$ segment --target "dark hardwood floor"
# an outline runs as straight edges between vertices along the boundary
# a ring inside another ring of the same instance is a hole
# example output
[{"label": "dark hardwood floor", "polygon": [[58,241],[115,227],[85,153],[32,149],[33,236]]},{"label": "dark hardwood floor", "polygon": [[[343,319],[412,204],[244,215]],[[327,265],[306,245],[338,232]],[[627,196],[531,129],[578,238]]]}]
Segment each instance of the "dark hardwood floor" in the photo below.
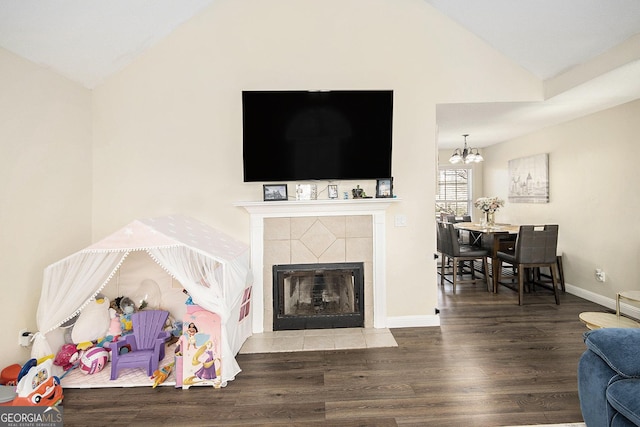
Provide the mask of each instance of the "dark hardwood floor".
[{"label": "dark hardwood floor", "polygon": [[359,350],[239,355],[237,359],[243,371],[222,390],[200,387],[183,390],[170,387],[147,388],[65,389],[64,405],[65,426],[215,426],[219,425],[324,426],[494,426],[581,422],[582,418],[579,407],[576,378],[577,362],[584,349],[582,334],[587,330],[578,319],[579,312],[607,309],[569,294],[561,294],[561,305],[555,306],[552,294],[546,291],[525,296],[525,306],[518,306],[516,293],[502,286],[498,295],[486,292],[484,284],[459,286],[456,295],[452,295],[450,284],[440,289],[441,327],[392,329],[399,347]]}]

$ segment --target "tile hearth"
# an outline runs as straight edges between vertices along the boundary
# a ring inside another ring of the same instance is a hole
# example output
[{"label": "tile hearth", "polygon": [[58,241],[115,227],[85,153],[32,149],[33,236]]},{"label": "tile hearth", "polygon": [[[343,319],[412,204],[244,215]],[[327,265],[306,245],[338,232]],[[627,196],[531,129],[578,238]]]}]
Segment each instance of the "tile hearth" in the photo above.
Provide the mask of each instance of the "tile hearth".
[{"label": "tile hearth", "polygon": [[248,338],[240,350],[239,354],[309,351],[338,350],[384,347],[397,347],[397,344],[389,329],[363,328],[341,328],[337,329],[317,329],[276,331],[254,334]]}]

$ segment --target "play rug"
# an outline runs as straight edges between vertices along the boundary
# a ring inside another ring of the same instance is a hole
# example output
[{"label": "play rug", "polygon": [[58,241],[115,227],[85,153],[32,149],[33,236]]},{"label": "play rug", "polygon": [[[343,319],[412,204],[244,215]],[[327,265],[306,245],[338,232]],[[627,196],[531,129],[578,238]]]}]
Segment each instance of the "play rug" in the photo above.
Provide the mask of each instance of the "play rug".
[{"label": "play rug", "polygon": [[[79,369],[74,369],[61,379],[61,385],[65,388],[97,388],[120,387],[152,387],[155,381],[148,376],[147,377],[145,369],[140,368],[130,369],[120,369],[117,380],[110,380],[111,366],[109,362],[102,371],[90,375],[82,373]],[[164,359],[160,362],[159,368],[174,362],[175,344],[166,347]],[[176,382],[175,375],[175,369],[173,369],[167,378],[160,386],[175,386]]]}]

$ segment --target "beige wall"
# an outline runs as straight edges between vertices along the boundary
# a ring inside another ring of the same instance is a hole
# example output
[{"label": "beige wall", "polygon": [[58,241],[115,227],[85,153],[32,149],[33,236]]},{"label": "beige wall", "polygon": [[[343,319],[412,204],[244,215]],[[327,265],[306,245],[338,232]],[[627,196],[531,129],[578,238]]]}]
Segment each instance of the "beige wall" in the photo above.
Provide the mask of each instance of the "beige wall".
[{"label": "beige wall", "polygon": [[[484,195],[496,195],[508,199],[508,160],[541,153],[549,153],[550,204],[522,204],[508,203],[497,215],[497,221],[519,224],[533,224],[556,223],[560,225],[559,246],[563,252],[564,268],[569,291],[608,306],[618,290],[640,290],[640,271],[637,267],[640,253],[640,223],[635,218],[640,208],[640,194],[636,188],[640,180],[640,168],[635,164],[640,155],[638,140],[640,133],[640,100],[536,132],[486,149],[484,169]],[[597,267],[606,271],[606,283],[595,281],[594,272]],[[600,300],[601,295],[609,301]]]},{"label": "beige wall", "polygon": [[[387,230],[387,306],[389,319],[409,318],[415,324],[432,315],[437,304],[434,261],[435,233],[432,220],[436,158],[435,104],[443,102],[529,101],[542,98],[542,83],[420,0],[219,0],[92,92],[4,52],[0,53],[3,93],[2,154],[2,191],[2,242],[15,242],[16,247],[3,249],[3,298],[17,303],[4,314],[10,347],[2,356],[4,364],[22,361],[13,337],[21,326],[33,327],[43,267],[129,223],[134,218],[176,213],[191,215],[248,243],[249,239],[249,215],[232,203],[243,200],[262,200],[262,184],[242,182],[241,90],[257,89],[393,89],[395,93],[393,168],[396,194],[403,200],[389,208]],[[341,191],[359,184],[372,194],[375,182],[340,182]],[[394,214],[407,215],[408,227],[393,228]],[[20,145],[6,146],[4,141],[15,141]],[[26,290],[15,293],[15,286],[24,286]]]},{"label": "beige wall", "polygon": [[[242,183],[241,91],[247,89],[394,89],[395,97],[393,166],[396,192],[403,201],[388,209],[388,317],[433,315],[437,302],[434,261],[435,239],[432,221],[435,168],[435,103],[442,102],[540,99],[541,83],[419,0],[360,0],[294,1],[221,0],[189,22],[134,63],[94,91],[94,238],[100,237],[138,217],[178,212],[189,214],[244,241],[249,241],[249,218],[245,211],[232,205],[239,200],[262,200],[262,184]],[[340,182],[340,192],[360,184],[372,194],[375,182]],[[407,228],[393,228],[393,215],[407,214]]]},{"label": "beige wall", "polygon": [[89,244],[91,236],[91,97],[90,91],[0,48],[0,243],[0,271],[2,275],[0,285],[0,299],[2,303],[3,346],[0,355],[0,368],[15,363],[24,363],[30,356],[29,350],[18,346],[18,331],[24,328],[36,331],[36,308],[39,301],[43,269],[49,264]]}]

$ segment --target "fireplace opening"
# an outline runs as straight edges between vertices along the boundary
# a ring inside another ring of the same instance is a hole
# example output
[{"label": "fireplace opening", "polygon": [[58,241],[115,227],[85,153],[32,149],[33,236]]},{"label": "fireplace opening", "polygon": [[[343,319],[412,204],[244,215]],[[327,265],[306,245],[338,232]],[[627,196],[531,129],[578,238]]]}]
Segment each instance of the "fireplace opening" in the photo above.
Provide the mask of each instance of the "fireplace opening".
[{"label": "fireplace opening", "polygon": [[294,264],[273,266],[273,311],[274,315],[273,330],[318,329],[353,327],[364,327],[364,263],[332,263],[330,264]]}]

